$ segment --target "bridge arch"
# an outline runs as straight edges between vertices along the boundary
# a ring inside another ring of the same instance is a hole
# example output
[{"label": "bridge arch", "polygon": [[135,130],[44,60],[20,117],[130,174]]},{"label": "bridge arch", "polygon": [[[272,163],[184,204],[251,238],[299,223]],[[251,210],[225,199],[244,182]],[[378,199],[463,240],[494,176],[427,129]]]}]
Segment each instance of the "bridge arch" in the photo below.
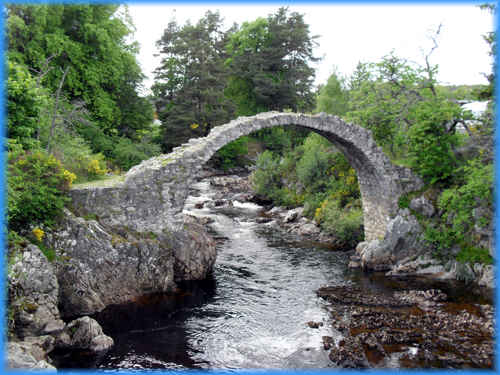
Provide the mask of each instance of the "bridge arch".
[{"label": "bridge arch", "polygon": [[363,208],[365,237],[368,241],[383,237],[388,221],[397,213],[399,197],[404,193],[417,189],[422,186],[422,181],[408,169],[393,164],[380,148],[375,143],[370,130],[344,121],[338,117],[324,114],[312,115],[289,113],[268,112],[249,117],[240,117],[224,125],[213,128],[207,137],[191,139],[187,143],[173,149],[172,153],[163,155],[144,161],[130,170],[122,184],[116,187],[115,195],[126,197],[127,202],[120,217],[130,222],[135,229],[159,230],[168,219],[168,215],[174,215],[181,212],[190,187],[202,167],[214,154],[217,150],[240,137],[265,128],[293,125],[306,128],[320,134],[334,144],[345,156],[357,173]]}]

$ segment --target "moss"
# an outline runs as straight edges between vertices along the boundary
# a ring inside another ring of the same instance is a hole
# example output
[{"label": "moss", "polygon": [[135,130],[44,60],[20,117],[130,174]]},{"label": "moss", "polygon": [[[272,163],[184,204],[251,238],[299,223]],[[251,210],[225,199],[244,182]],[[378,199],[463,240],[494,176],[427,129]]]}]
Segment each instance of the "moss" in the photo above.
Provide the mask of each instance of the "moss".
[{"label": "moss", "polygon": [[89,220],[93,220],[97,221],[98,220],[98,216],[97,215],[92,213],[87,213],[89,214],[83,215],[83,218],[88,221]]}]

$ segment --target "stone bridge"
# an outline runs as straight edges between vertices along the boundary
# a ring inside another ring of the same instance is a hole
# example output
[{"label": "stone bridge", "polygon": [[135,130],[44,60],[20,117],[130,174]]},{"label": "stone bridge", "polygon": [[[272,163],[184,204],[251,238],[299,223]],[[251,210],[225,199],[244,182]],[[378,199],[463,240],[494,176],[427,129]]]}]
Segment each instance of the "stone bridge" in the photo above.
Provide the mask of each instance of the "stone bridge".
[{"label": "stone bridge", "polygon": [[345,122],[337,116],[322,114],[312,116],[303,114],[268,112],[249,117],[240,117],[224,125],[213,128],[208,136],[191,140],[187,143],[176,148],[170,153],[149,159],[130,169],[124,179],[111,181],[108,186],[79,188],[73,190],[72,194],[76,212],[81,215],[90,214],[97,215],[101,223],[117,226],[127,226],[135,231],[160,233],[173,224],[173,217],[181,212],[190,189],[204,163],[208,161],[218,149],[240,137],[265,128],[294,125],[306,128],[323,136],[343,153],[357,174],[361,193],[364,217],[365,239],[369,241],[384,237],[388,221],[398,212],[398,199],[404,193],[420,188],[423,182],[408,169],[394,165],[374,141],[370,130]]}]

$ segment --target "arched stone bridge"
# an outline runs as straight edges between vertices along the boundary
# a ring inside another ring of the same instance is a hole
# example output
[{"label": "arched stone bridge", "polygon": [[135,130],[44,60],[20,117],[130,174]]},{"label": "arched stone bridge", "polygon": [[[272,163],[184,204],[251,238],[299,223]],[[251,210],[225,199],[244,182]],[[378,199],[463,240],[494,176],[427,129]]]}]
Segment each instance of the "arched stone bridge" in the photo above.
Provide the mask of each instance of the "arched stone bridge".
[{"label": "arched stone bridge", "polygon": [[261,129],[277,126],[295,125],[309,129],[325,137],[343,153],[357,174],[361,193],[364,217],[365,239],[369,241],[384,236],[387,223],[397,212],[399,198],[402,194],[420,188],[423,182],[408,169],[394,165],[374,141],[370,130],[345,122],[337,116],[321,114],[313,116],[303,114],[268,112],[249,117],[240,117],[224,125],[213,128],[208,136],[194,139],[174,149],[171,153],[149,159],[129,170],[124,179],[106,187],[92,187],[76,189],[72,191],[76,211],[80,214],[93,214],[98,216],[101,223],[112,225],[124,225],[140,232],[160,232],[167,228],[174,215],[181,212],[190,187],[193,183],[204,163],[208,161],[219,148],[240,137]]}]

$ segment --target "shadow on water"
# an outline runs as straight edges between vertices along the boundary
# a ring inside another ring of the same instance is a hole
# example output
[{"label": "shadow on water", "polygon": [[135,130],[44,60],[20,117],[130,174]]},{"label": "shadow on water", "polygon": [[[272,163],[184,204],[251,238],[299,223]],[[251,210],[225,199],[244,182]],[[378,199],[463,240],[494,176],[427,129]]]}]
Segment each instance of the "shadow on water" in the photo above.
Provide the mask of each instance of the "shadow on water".
[{"label": "shadow on water", "polygon": [[59,368],[73,369],[78,368],[118,368],[129,369],[199,368],[192,360],[190,355],[192,351],[186,339],[185,321],[192,316],[196,308],[210,302],[216,293],[216,280],[211,277],[206,280],[178,283],[178,289],[172,293],[152,294],[139,297],[129,303],[109,306],[99,313],[92,316],[102,326],[104,333],[112,337],[115,342],[114,348],[103,356],[96,357],[85,351],[70,352],[58,351],[53,357]]}]

